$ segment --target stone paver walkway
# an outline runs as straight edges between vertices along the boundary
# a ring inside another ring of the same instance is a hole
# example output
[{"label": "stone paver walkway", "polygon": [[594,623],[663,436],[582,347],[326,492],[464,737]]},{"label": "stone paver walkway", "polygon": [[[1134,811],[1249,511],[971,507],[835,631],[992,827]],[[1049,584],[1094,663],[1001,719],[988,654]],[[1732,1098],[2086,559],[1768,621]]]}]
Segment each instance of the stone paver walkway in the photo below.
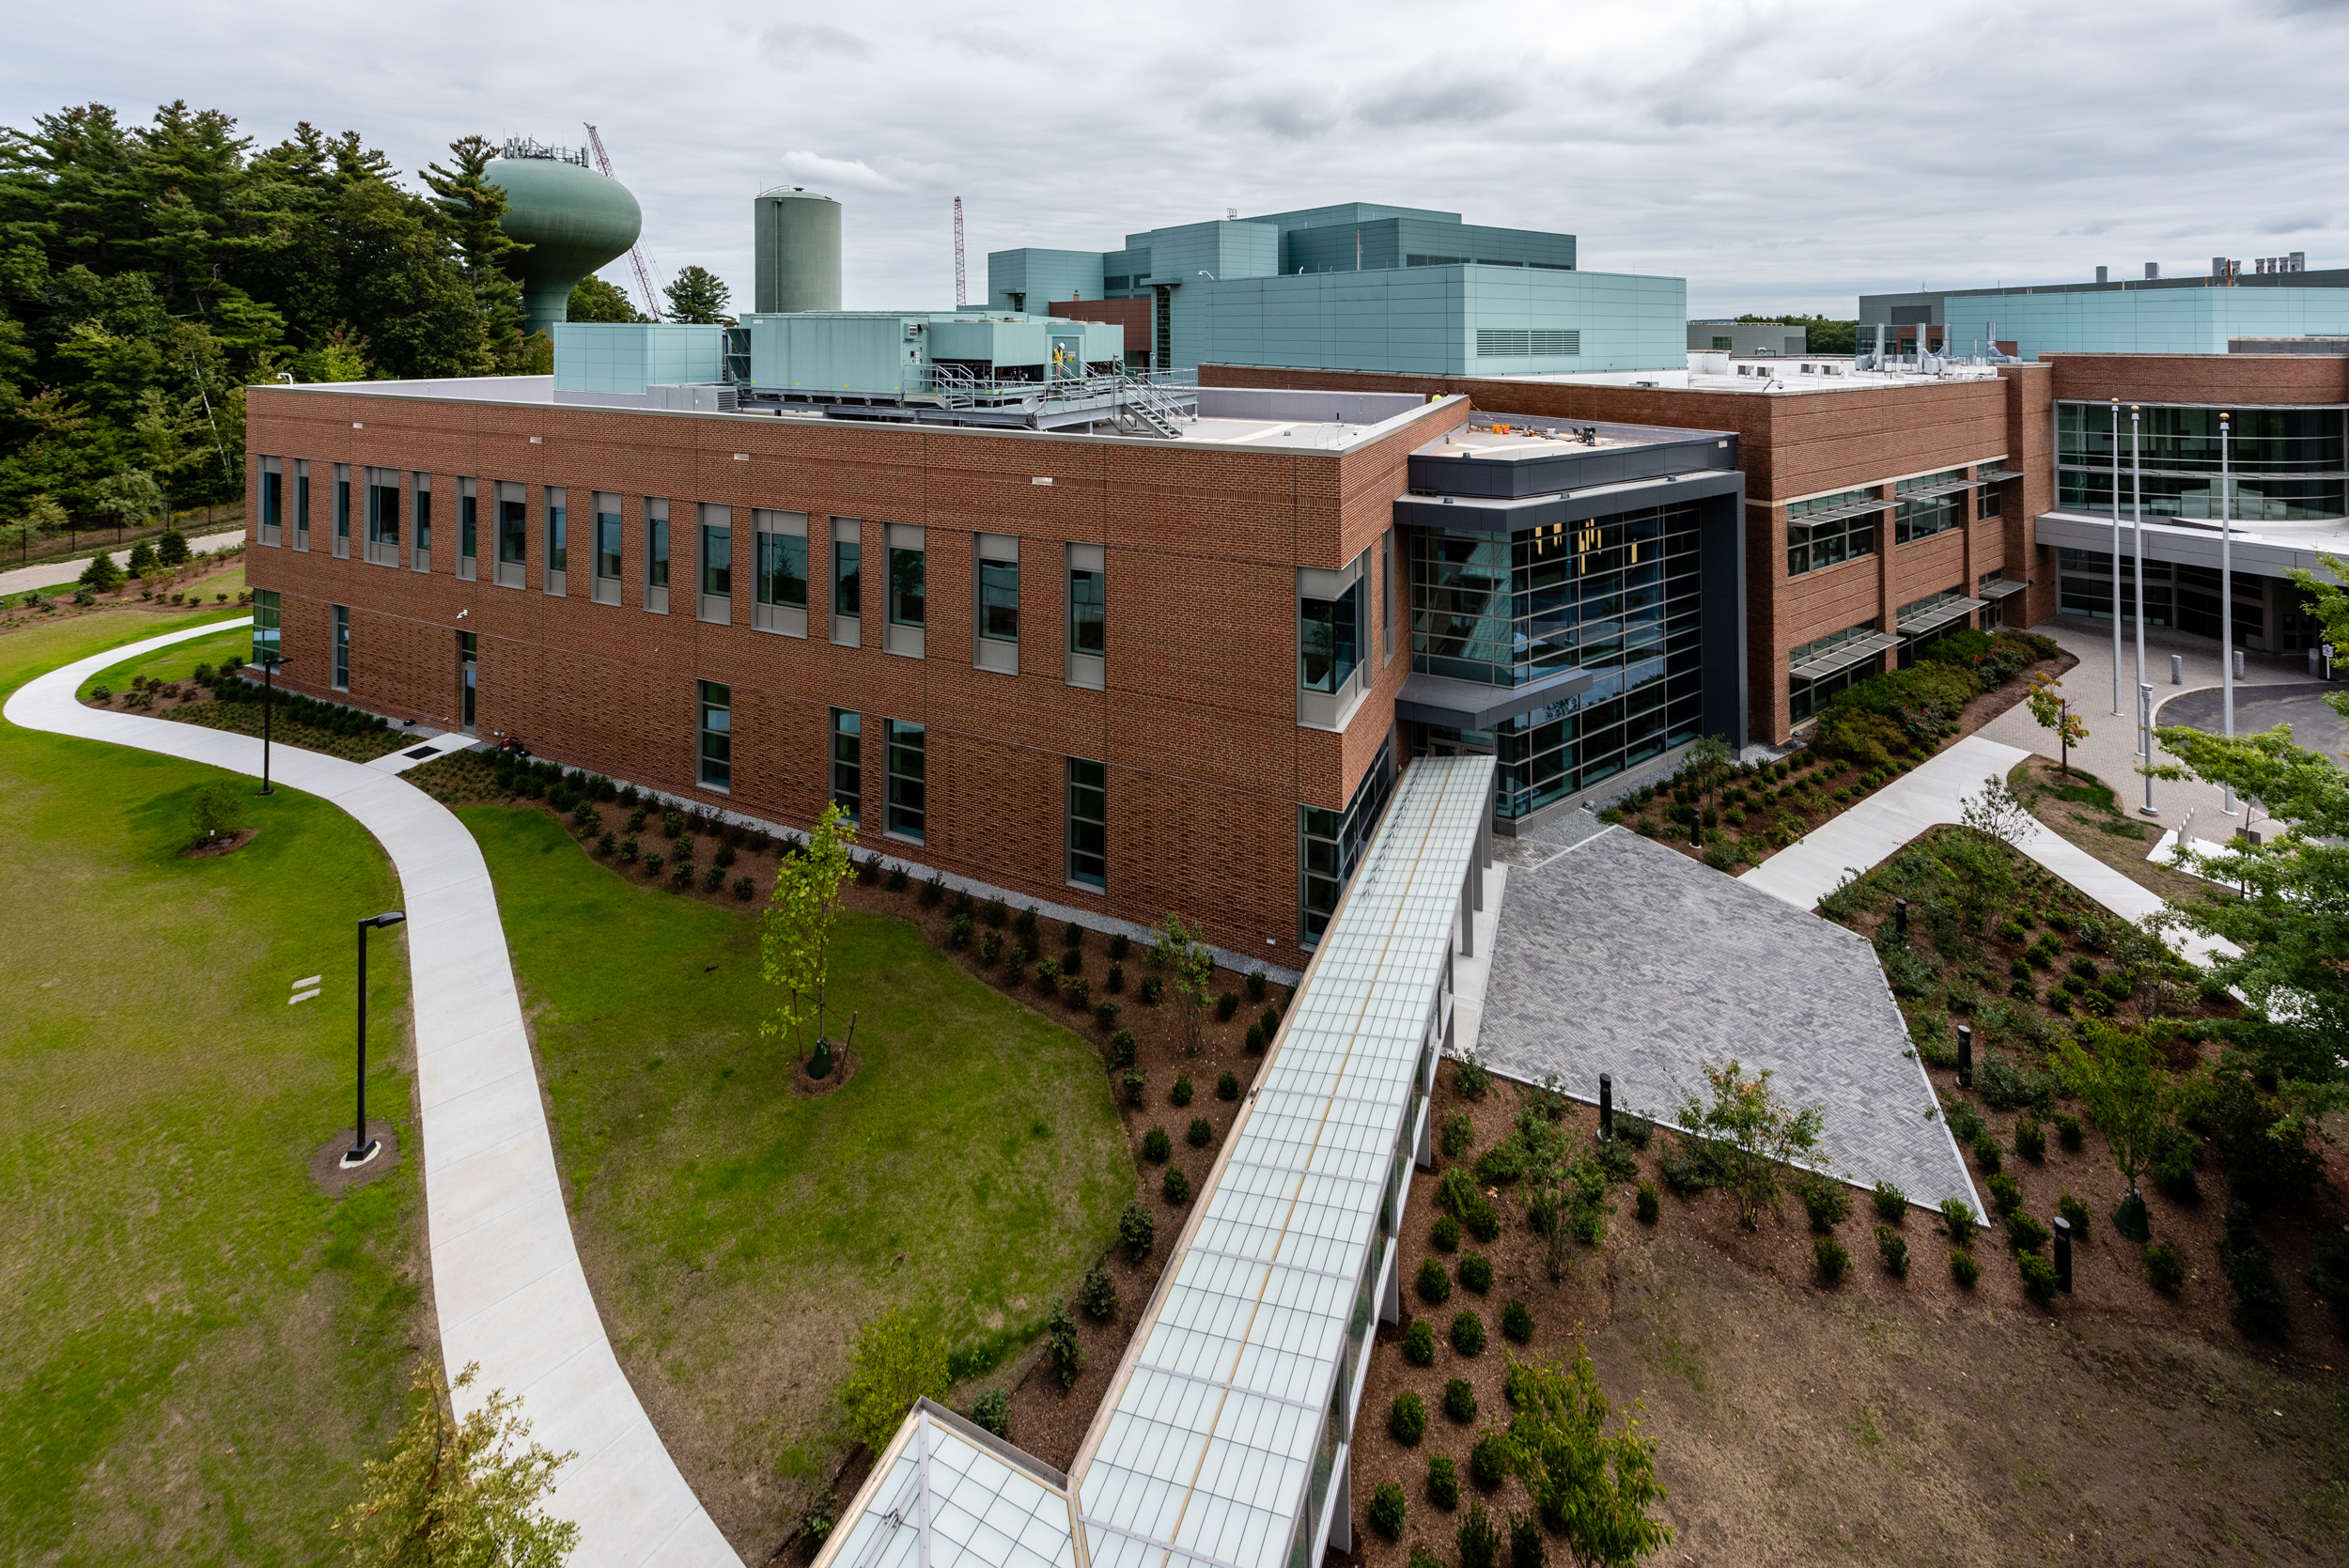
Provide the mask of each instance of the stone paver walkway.
[{"label": "stone paver walkway", "polygon": [[[76,582],[87,566],[87,558],[64,562],[47,563],[0,571],[0,597]],[[241,541],[243,535],[241,528],[189,539],[190,550],[208,553]],[[129,548],[109,551],[117,565],[127,567],[131,551]]]},{"label": "stone paver walkway", "polygon": [[1953,1196],[1983,1208],[1944,1123],[1921,1064],[1909,1055],[1905,1025],[1870,943],[1860,936],[1628,831],[1609,829],[1538,866],[1509,872],[1477,1048],[1494,1069],[1524,1081],[1556,1074],[1578,1099],[1595,1100],[1599,1072],[1612,1073],[1618,1106],[1671,1125],[1685,1094],[1702,1092],[1703,1064],[1731,1059],[1773,1072],[1773,1085],[1797,1105],[1824,1105],[1826,1168],[1862,1187],[1888,1180],[1928,1206]]},{"label": "stone paver walkway", "polygon": [[[583,1527],[573,1568],[739,1567],[739,1560],[677,1471],[613,1354],[574,1247],[492,886],[476,844],[451,814],[413,786],[386,771],[292,748],[274,750],[275,782],[328,800],[366,827],[395,862],[407,912],[428,1238],[443,1360],[452,1371],[478,1361],[482,1374],[467,1404],[477,1406],[492,1388],[521,1395],[537,1441],[578,1456],[562,1470],[549,1508]],[[73,696],[81,680],[121,660],[237,623],[222,621],[98,654],[27,682],[6,704],[8,722],[155,752],[257,777],[261,744],[257,737],[84,707]]]}]

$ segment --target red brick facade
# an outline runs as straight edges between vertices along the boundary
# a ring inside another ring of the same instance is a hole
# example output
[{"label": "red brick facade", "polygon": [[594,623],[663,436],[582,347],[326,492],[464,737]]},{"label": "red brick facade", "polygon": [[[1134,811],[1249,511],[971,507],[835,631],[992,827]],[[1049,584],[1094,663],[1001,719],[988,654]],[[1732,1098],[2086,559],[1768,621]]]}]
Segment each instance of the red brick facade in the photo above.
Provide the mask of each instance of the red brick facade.
[{"label": "red brick facade", "polygon": [[[248,407],[250,451],[311,464],[309,551],[296,551],[290,515],[275,548],[248,521],[250,582],[280,595],[286,686],[330,695],[332,607],[350,609],[351,702],[444,729],[457,723],[459,632],[478,637],[476,734],[515,733],[542,756],[794,827],[811,823],[828,797],[830,709],[863,713],[866,846],[1029,895],[1153,924],[1171,909],[1206,922],[1211,941],[1298,968],[1298,806],[1343,807],[1387,735],[1408,660],[1408,637],[1381,662],[1386,629],[1375,592],[1367,659],[1375,685],[1342,736],[1298,724],[1296,568],[1342,567],[1386,535],[1408,453],[1457,420],[1444,409],[1344,454],[977,431],[918,431],[742,417],[253,388]],[[811,635],[802,639],[753,629],[753,506],[808,515]],[[974,533],[1021,539],[1019,675],[974,668]],[[1103,546],[1107,568],[1106,691],[1065,682],[1066,543]],[[883,653],[881,523],[926,529],[926,658]],[[927,841],[897,846],[881,836],[881,719],[927,726]],[[1107,895],[1067,884],[1064,856],[1066,758],[1104,761],[1109,778]],[[865,522],[862,647],[832,645],[825,622],[832,517]],[[695,617],[695,503],[734,505],[731,625]],[[731,687],[734,782],[724,796],[695,784],[697,680]],[[401,471],[401,566],[365,562],[364,464]],[[525,586],[493,584],[495,481],[529,487]],[[592,491],[621,496],[621,603],[591,602]],[[672,570],[669,613],[645,609],[645,501],[670,502]],[[545,494],[568,486],[569,568],[561,598],[544,592]],[[408,567],[413,472],[429,473],[434,510],[428,572]],[[459,476],[480,487],[478,581],[458,577]],[[333,555],[334,463],[352,467],[351,557]]]},{"label": "red brick facade", "polygon": [[[2046,366],[2001,366],[1998,378],[1782,396],[1525,380],[1314,371],[1315,383],[1341,389],[1466,395],[1480,411],[1736,432],[1748,486],[1747,569],[1750,728],[1756,741],[1783,741],[1791,732],[1787,672],[1789,651],[1820,637],[1871,621],[1889,630],[1900,605],[1998,571],[2016,582],[2038,580],[2010,609],[2009,621],[2030,625],[2055,613],[2055,573],[2038,567],[2030,520],[2053,505],[2053,416]],[[1791,578],[1787,575],[1787,502],[1971,465],[2015,469],[2024,476],[2001,486],[2001,515],[1910,544],[1891,545],[1889,515],[1879,520],[1879,547],[1875,555]],[[1203,365],[1206,384],[1278,387],[1296,384],[1300,370]]]}]

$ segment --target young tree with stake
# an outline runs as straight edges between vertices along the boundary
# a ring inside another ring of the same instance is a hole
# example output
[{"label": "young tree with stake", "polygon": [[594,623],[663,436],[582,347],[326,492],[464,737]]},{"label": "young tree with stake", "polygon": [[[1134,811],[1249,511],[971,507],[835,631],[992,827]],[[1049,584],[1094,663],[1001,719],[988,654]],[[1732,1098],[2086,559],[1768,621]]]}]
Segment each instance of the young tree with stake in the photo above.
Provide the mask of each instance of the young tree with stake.
[{"label": "young tree with stake", "polygon": [[781,856],[774,891],[761,928],[762,977],[778,990],[776,1006],[761,1027],[770,1040],[793,1039],[796,1064],[804,1055],[803,1025],[813,1018],[822,1030],[828,974],[829,943],[841,908],[840,890],[850,873],[854,830],[836,803],[828,803],[801,854]]},{"label": "young tree with stake", "polygon": [[2068,699],[2061,695],[2061,681],[2042,673],[2034,677],[2026,700],[2032,717],[2040,725],[2055,732],[2060,743],[2060,769],[2068,778],[2068,748],[2087,737],[2088,730],[2084,720],[2072,710]]},{"label": "young tree with stake", "polygon": [[2120,1234],[2140,1242],[2149,1238],[2145,1203],[2138,1190],[2138,1178],[2149,1165],[2168,1120],[2170,1096],[2167,1068],[2144,1032],[2125,1032],[2101,1021],[2089,1020],[2085,1027],[2085,1042],[2064,1037],[2057,1041],[2065,1079],[2107,1140],[2112,1160],[2128,1184],[2128,1192],[2114,1218]]}]

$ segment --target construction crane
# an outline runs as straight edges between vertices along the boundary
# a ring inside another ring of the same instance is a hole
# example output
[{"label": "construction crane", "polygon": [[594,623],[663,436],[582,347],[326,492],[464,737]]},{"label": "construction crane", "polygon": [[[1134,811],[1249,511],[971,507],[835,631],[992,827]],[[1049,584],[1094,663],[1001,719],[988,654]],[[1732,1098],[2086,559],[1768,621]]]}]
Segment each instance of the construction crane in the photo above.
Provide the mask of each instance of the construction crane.
[{"label": "construction crane", "polygon": [[967,308],[967,292],[963,206],[961,197],[954,197],[953,215],[956,308]]},{"label": "construction crane", "polygon": [[[632,243],[628,255],[644,302],[644,309],[653,322],[661,320],[648,260],[640,243]],[[596,125],[584,124],[591,149],[600,172],[608,179],[615,178]]]}]

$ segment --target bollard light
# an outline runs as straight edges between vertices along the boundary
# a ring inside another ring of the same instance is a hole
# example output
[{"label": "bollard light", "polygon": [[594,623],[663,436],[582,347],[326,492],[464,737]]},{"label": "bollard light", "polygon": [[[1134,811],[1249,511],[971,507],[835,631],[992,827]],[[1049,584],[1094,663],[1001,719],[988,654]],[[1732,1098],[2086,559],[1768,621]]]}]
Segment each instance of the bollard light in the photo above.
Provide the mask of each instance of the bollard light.
[{"label": "bollard light", "polygon": [[1973,1031],[1970,1025],[1960,1024],[1957,1029],[1957,1082],[1962,1087],[1971,1087],[1973,1066]]},{"label": "bollard light", "polygon": [[2062,1293],[2071,1294],[2073,1286],[2072,1227],[2069,1219],[2060,1216],[2054,1219],[2054,1258],[2059,1288]]},{"label": "bollard light", "polygon": [[1599,1105],[1600,1135],[1602,1139],[1610,1139],[1613,1135],[1613,1102],[1611,1074],[1602,1073],[1599,1079]]},{"label": "bollard light", "polygon": [[1895,900],[1895,917],[1896,932],[1905,943],[1908,934],[1908,903],[1904,897]]}]

